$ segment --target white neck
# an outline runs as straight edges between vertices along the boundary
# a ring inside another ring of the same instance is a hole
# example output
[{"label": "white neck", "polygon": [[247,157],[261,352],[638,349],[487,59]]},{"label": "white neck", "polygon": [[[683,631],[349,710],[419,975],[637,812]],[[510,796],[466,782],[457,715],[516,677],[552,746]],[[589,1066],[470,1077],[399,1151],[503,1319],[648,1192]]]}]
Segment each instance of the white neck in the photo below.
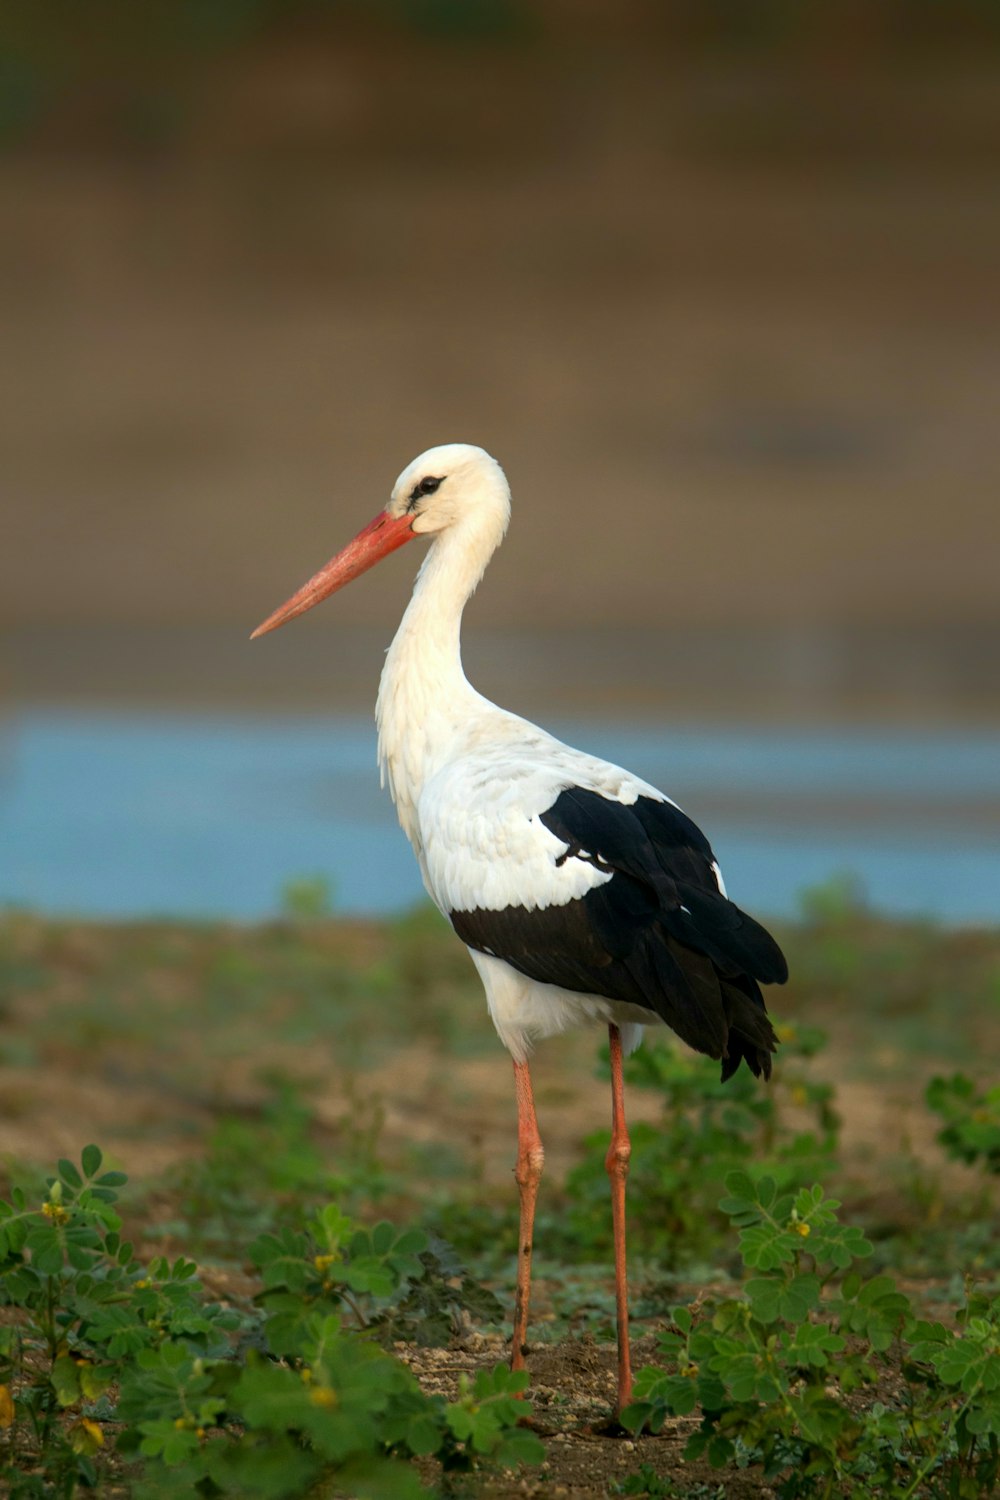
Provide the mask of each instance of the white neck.
[{"label": "white neck", "polygon": [[481,527],[456,525],[436,535],[419,572],[413,594],[387,656],[380,683],[376,712],[380,763],[383,785],[387,779],[404,832],[420,853],[415,804],[424,782],[447,758],[455,738],[476,708],[488,703],[467,681],[461,662],[460,630],[463,611],[503,533]]}]

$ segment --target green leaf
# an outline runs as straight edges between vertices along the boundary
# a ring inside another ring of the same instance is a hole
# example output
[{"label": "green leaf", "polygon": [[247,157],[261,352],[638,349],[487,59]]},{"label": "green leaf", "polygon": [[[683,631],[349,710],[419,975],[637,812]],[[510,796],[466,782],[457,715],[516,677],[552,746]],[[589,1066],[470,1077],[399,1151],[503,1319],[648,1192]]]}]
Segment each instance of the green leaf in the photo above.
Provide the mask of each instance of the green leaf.
[{"label": "green leaf", "polygon": [[783,1384],[776,1372],[766,1367],[757,1353],[749,1351],[741,1353],[736,1347],[723,1349],[711,1362],[712,1368],[724,1383],[734,1399],[739,1402],[757,1400],[768,1401],[776,1399],[781,1393]]},{"label": "green leaf", "polygon": [[68,1356],[61,1356],[55,1360],[52,1368],[51,1379],[60,1406],[67,1407],[74,1405],[81,1397],[81,1388],[77,1364],[75,1360]]},{"label": "green leaf", "polygon": [[440,1427],[430,1414],[421,1413],[411,1419],[406,1430],[406,1442],[411,1451],[418,1456],[427,1456],[436,1453],[441,1446],[443,1433]]},{"label": "green leaf", "polygon": [[95,1401],[108,1390],[116,1376],[116,1372],[112,1366],[100,1366],[84,1363],[78,1367],[78,1377],[83,1396],[89,1401]]},{"label": "green leaf", "polygon": [[755,1315],[762,1323],[772,1323],[780,1319],[793,1323],[801,1322],[819,1303],[821,1290],[820,1276],[812,1273],[802,1273],[789,1280],[781,1277],[754,1278],[747,1282],[745,1290]]},{"label": "green leaf", "polygon": [[709,1462],[714,1469],[721,1469],[731,1463],[735,1455],[735,1449],[733,1443],[727,1438],[719,1434],[710,1439],[707,1448],[707,1455]]},{"label": "green leaf", "polygon": [[329,1204],[323,1208],[318,1217],[317,1224],[321,1238],[327,1251],[333,1253],[339,1250],[353,1235],[356,1227],[353,1220],[343,1214],[336,1204]]},{"label": "green leaf", "polygon": [[[803,1437],[818,1448],[836,1451],[841,1434],[853,1421],[849,1408],[813,1388],[806,1387],[802,1394],[789,1397],[789,1405]],[[822,1463],[825,1468],[828,1462],[825,1456]]]},{"label": "green leaf", "polygon": [[831,1330],[827,1325],[821,1324],[804,1323],[796,1330],[793,1338],[788,1347],[788,1353],[797,1365],[824,1368],[828,1363],[831,1355],[841,1352],[846,1346],[845,1339]]},{"label": "green leaf", "polygon": [[539,1465],[544,1461],[546,1454],[545,1446],[537,1436],[527,1430],[516,1430],[503,1437],[494,1455],[496,1463],[505,1468],[512,1468],[519,1464]]},{"label": "green leaf", "polygon": [[422,1254],[427,1248],[428,1243],[427,1236],[423,1231],[415,1228],[403,1232],[395,1242],[392,1248],[394,1256],[412,1256]]},{"label": "green leaf", "polygon": [[84,1176],[89,1179],[96,1176],[100,1169],[103,1159],[102,1151],[96,1145],[90,1144],[83,1148],[81,1160]]},{"label": "green leaf", "polygon": [[[758,1198],[757,1186],[749,1175],[742,1171],[734,1171],[727,1174],[725,1181],[726,1190],[732,1199],[739,1200],[741,1204],[756,1205]],[[731,1211],[726,1208],[724,1199],[720,1205],[725,1213]]]},{"label": "green leaf", "polygon": [[676,1306],[670,1309],[670,1317],[673,1324],[685,1335],[690,1333],[693,1321],[690,1309],[685,1306]]},{"label": "green leaf", "polygon": [[474,1431],[475,1423],[473,1415],[466,1405],[461,1404],[449,1403],[446,1409],[446,1420],[456,1438],[463,1442],[470,1439]]},{"label": "green leaf", "polygon": [[103,1188],[116,1188],[124,1185],[128,1182],[128,1177],[126,1173],[119,1171],[109,1171],[96,1178],[96,1186]]},{"label": "green leaf", "polygon": [[394,1226],[386,1221],[382,1221],[375,1225],[371,1233],[371,1243],[374,1254],[384,1256],[392,1249],[395,1238]]},{"label": "green leaf", "polygon": [[835,1223],[814,1231],[813,1238],[807,1249],[817,1260],[831,1263],[839,1269],[848,1269],[853,1260],[867,1258],[873,1253],[873,1247],[857,1226],[846,1226]]},{"label": "green leaf", "polygon": [[45,1221],[29,1228],[25,1243],[31,1254],[32,1268],[43,1275],[58,1275],[63,1265],[63,1245],[59,1232],[55,1227]]},{"label": "green leaf", "polygon": [[174,1467],[188,1460],[198,1450],[199,1440],[195,1432],[189,1429],[177,1427],[174,1421],[164,1418],[160,1418],[140,1423],[139,1430],[143,1435],[139,1450],[148,1457],[160,1458],[167,1467]]},{"label": "green leaf", "polygon": [[773,1210],[775,1217],[783,1217],[775,1203],[777,1192],[777,1186],[772,1177],[764,1176],[757,1182],[756,1196],[761,1208],[765,1210]]},{"label": "green leaf", "polygon": [[779,1266],[793,1262],[803,1245],[800,1237],[768,1224],[744,1229],[740,1236],[741,1254],[746,1265],[754,1269],[773,1270]]},{"label": "green leaf", "polygon": [[[899,1295],[896,1286],[891,1277],[883,1274],[872,1278],[861,1286],[860,1290],[856,1293],[859,1306],[871,1307],[889,1297],[895,1297]],[[903,1299],[907,1307],[908,1302]]]},{"label": "green leaf", "polygon": [[364,1255],[350,1260],[343,1272],[346,1283],[352,1290],[382,1297],[391,1295],[397,1283],[392,1271],[386,1266],[383,1260],[372,1255]]},{"label": "green leaf", "polygon": [[979,1436],[985,1436],[1000,1440],[1000,1397],[994,1395],[981,1397],[967,1414],[966,1421],[969,1431]]},{"label": "green leaf", "polygon": [[73,1163],[65,1159],[60,1159],[57,1164],[57,1168],[60,1178],[75,1190],[83,1186],[83,1181],[78,1170]]}]

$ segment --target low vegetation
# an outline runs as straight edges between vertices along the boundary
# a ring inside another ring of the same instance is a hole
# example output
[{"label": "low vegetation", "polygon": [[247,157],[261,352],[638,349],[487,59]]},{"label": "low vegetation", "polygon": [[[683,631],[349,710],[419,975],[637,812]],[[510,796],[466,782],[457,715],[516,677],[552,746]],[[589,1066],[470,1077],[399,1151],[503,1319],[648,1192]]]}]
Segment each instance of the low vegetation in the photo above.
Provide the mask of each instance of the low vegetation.
[{"label": "low vegetation", "polygon": [[840,1223],[837,1200],[827,1198],[819,1185],[781,1194],[772,1179],[733,1172],[720,1206],[740,1228],[739,1243],[747,1278],[738,1295],[673,1309],[671,1329],[658,1340],[662,1365],[645,1368],[637,1380],[634,1404],[622,1414],[629,1430],[659,1429],[667,1417],[698,1412],[701,1420],[685,1446],[685,1459],[707,1456],[714,1468],[752,1459],[782,1497],[853,1495],[977,1497],[995,1492],[1000,1471],[1000,1301],[971,1290],[947,1322],[927,1319],[889,1275],[865,1278],[860,1268],[873,1249],[859,1228]]},{"label": "low vegetation", "polygon": [[144,1265],[121,1235],[122,1222],[114,1205],[125,1174],[103,1170],[102,1152],[93,1144],[84,1150],[80,1169],[63,1159],[39,1202],[18,1189],[0,1207],[0,1262],[4,1305],[13,1313],[0,1338],[0,1422],[6,1430],[5,1478],[13,1495],[70,1495],[97,1482],[100,1457],[110,1442],[130,1470],[134,1495],[210,1494],[288,1496],[310,1493],[321,1480],[363,1496],[417,1496],[422,1488],[405,1458],[434,1455],[445,1472],[490,1461],[507,1466],[541,1461],[540,1441],[516,1424],[531,1407],[518,1399],[528,1380],[501,1364],[465,1382],[456,1401],[425,1395],[410,1371],[372,1336],[386,1330],[415,1338],[414,1315],[426,1304],[435,1314],[457,1299],[450,1266],[428,1249],[427,1235],[415,1227],[399,1233],[387,1221],[362,1229],[330,1203],[302,1231],[275,1228],[247,1248],[262,1283],[256,1299],[236,1309],[207,1298],[192,1260],[156,1257]]},{"label": "low vegetation", "polygon": [[[582,1417],[575,1370],[614,1356],[604,1131],[581,1140],[547,1176],[536,1242],[539,1276],[531,1390],[503,1361],[516,1235],[514,1190],[491,1185],[489,1153],[470,1124],[503,1109],[481,1098],[481,1055],[493,1051],[499,1096],[507,1077],[460,950],[427,912],[381,927],[339,923],[297,899],[287,921],[270,928],[88,927],[12,915],[0,923],[2,1117],[22,1149],[9,1159],[0,1208],[0,1484],[14,1497],[227,1495],[272,1497],[521,1494],[832,1497],[971,1500],[1000,1489],[1000,1240],[996,1233],[1000,1098],[988,1068],[1000,1020],[1000,940],[875,922],[836,892],[821,893],[786,937],[798,983],[783,1006],[781,1061],[769,1090],[741,1075],[722,1088],[715,1066],[658,1040],[629,1061],[634,1127],[630,1225],[635,1327],[642,1367],[617,1437],[607,1426],[607,1388],[598,1384]],[[591,1088],[593,1039],[566,1040],[572,1071],[543,1079],[539,1105],[553,1121],[581,1118],[572,1089]],[[396,1079],[414,1077],[426,1054],[450,1059],[445,1079],[409,1097]],[[869,1129],[866,1110],[888,1096],[898,1130]],[[47,1173],[37,1150],[58,1143]],[[543,1355],[563,1362],[547,1384]]]}]

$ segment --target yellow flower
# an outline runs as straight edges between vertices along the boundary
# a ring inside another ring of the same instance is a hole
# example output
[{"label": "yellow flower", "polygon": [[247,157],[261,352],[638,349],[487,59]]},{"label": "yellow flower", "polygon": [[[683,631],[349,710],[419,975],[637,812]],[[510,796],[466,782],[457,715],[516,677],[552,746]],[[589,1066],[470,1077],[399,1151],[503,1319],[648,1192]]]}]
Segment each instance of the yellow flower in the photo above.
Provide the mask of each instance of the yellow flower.
[{"label": "yellow flower", "polygon": [[811,1228],[809,1224],[800,1220],[793,1225],[794,1231],[802,1237],[808,1237],[811,1232]]},{"label": "yellow flower", "polygon": [[310,1393],[310,1399],[312,1403],[320,1407],[331,1408],[338,1404],[338,1397],[334,1390],[326,1386],[317,1386]]},{"label": "yellow flower", "polygon": [[0,1387],[0,1429],[8,1429],[13,1424],[15,1413],[13,1398],[9,1386],[3,1383]]}]

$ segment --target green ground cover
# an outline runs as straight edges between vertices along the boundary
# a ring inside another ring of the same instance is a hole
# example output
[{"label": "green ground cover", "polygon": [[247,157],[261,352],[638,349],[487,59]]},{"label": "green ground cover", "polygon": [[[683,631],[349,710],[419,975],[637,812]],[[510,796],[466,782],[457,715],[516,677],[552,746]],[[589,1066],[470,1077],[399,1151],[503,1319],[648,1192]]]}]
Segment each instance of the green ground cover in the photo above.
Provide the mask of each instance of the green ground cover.
[{"label": "green ground cover", "polygon": [[464,950],[427,909],[383,925],[336,921],[308,888],[293,891],[287,920],[264,927],[49,922],[18,912],[0,920],[0,1114],[5,1145],[0,1210],[0,1476],[12,1496],[129,1495],[575,1495],[976,1497],[997,1489],[1000,1444],[1000,1098],[993,1065],[1000,1033],[1000,936],[875,921],[842,890],[813,894],[799,923],[783,932],[794,981],[772,1000],[783,1040],[774,1082],[766,1090],[741,1074],[723,1089],[714,1065],[654,1038],[629,1063],[634,1149],[630,1187],[630,1267],[640,1380],[622,1432],[607,1425],[614,1319],[602,1122],[607,1108],[598,1035],[581,1033],[542,1048],[536,1067],[539,1110],[549,1152],[536,1240],[537,1281],[527,1402],[503,1367],[516,1244],[511,1082]]}]

